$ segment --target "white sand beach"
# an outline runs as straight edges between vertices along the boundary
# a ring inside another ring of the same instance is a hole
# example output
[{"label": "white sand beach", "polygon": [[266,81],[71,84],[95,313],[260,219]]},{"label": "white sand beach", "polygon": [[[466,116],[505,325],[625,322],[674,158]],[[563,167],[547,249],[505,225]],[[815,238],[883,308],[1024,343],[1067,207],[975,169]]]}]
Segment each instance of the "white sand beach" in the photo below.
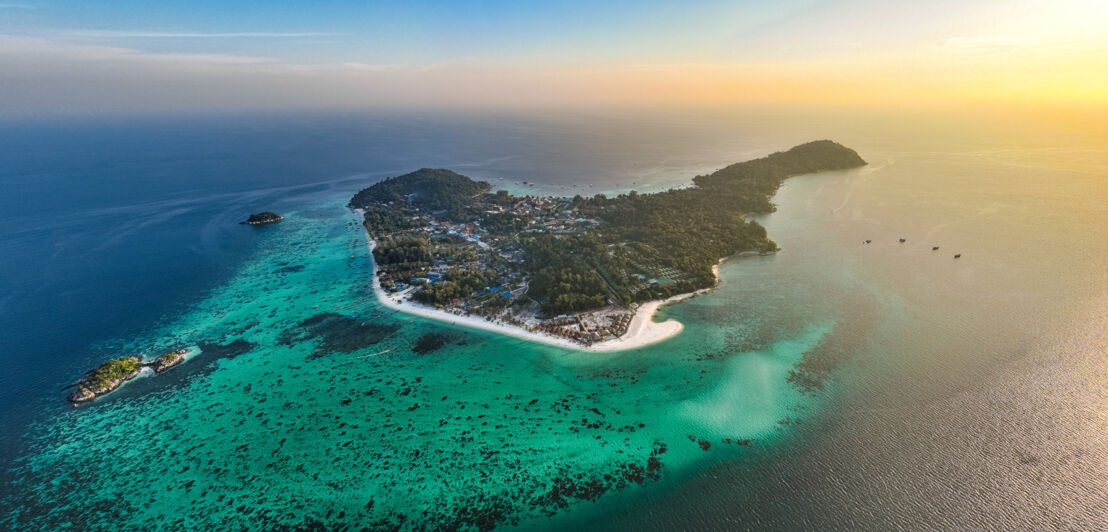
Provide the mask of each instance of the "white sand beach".
[{"label": "white sand beach", "polygon": [[[619,338],[596,343],[589,346],[567,339],[528,330],[512,324],[491,321],[482,317],[456,314],[408,300],[412,289],[390,294],[383,290],[376,274],[376,264],[374,264],[373,279],[373,290],[378,300],[385,306],[394,310],[463,326],[495,332],[531,341],[579,351],[604,352],[618,351],[639,348],[665,340],[679,334],[683,329],[683,324],[672,319],[660,323],[653,321],[653,315],[664,304],[675,302],[706,292],[710,289],[680,295],[664,300],[649,301],[638,307],[626,332]],[[370,252],[376,247],[374,241],[366,231]],[[719,275],[719,265],[712,267],[718,281]]]}]

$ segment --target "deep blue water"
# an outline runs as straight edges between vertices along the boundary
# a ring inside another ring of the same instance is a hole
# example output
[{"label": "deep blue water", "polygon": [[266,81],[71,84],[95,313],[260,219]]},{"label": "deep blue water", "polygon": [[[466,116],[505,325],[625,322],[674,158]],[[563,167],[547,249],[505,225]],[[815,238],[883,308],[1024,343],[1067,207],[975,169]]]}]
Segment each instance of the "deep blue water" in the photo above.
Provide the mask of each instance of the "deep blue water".
[{"label": "deep blue water", "polygon": [[364,169],[369,152],[349,135],[319,135],[318,124],[292,119],[260,124],[257,119],[232,120],[211,118],[73,123],[7,124],[0,129],[0,178],[4,192],[0,199],[0,223],[4,228],[0,244],[0,325],[6,346],[0,385],[0,406],[6,410],[79,373],[81,368],[104,356],[94,345],[103,338],[131,334],[183,308],[228,275],[255,248],[255,233],[234,223],[246,213],[269,208],[278,210],[303,197],[334,185],[315,182],[339,178]]}]

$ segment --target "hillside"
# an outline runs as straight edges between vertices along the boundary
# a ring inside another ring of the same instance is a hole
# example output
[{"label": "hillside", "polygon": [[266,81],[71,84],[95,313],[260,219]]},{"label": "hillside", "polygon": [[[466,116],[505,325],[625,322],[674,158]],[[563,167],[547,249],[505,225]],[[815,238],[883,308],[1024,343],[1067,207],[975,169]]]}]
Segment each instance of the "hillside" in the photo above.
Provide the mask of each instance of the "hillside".
[{"label": "hillside", "polygon": [[491,189],[491,185],[486,182],[473,180],[449,170],[424,168],[414,172],[382,181],[358,192],[352,199],[349,206],[365,210],[390,204],[404,203],[410,206],[430,211],[446,210],[450,213],[458,213],[464,210],[470,199]]}]

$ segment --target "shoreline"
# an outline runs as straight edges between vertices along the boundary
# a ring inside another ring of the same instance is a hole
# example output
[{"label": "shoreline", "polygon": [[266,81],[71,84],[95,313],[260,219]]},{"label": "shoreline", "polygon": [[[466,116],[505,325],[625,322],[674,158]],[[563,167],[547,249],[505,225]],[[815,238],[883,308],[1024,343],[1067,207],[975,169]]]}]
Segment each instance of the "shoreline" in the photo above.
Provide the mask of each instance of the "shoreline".
[{"label": "shoreline", "polygon": [[[681,301],[708,292],[713,288],[707,288],[661,300],[654,300],[641,304],[636,310],[626,332],[618,338],[588,345],[566,339],[527,330],[515,325],[493,322],[481,317],[455,314],[403,299],[410,293],[411,289],[394,294],[388,294],[381,287],[374,260],[372,275],[372,287],[377,300],[386,307],[397,311],[458,325],[499,333],[534,342],[585,352],[612,352],[640,348],[674,337],[684,329],[684,324],[672,318],[663,322],[653,322],[653,316],[662,305]],[[371,257],[376,244],[369,232],[363,227]],[[725,259],[721,259],[713,268],[717,286],[719,282],[719,266]]]}]

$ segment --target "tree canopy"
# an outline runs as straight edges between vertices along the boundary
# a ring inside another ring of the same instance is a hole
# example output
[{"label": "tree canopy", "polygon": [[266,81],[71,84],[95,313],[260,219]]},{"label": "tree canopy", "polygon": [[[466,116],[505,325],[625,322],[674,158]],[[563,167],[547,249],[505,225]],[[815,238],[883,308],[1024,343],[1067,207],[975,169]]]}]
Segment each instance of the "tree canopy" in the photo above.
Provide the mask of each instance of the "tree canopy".
[{"label": "tree canopy", "polygon": [[424,168],[404,175],[386,179],[358,192],[350,202],[350,207],[367,209],[375,203],[382,204],[403,202],[412,206],[432,211],[444,210],[451,214],[463,212],[471,197],[490,191],[491,186],[488,182],[474,180],[449,170]]}]

